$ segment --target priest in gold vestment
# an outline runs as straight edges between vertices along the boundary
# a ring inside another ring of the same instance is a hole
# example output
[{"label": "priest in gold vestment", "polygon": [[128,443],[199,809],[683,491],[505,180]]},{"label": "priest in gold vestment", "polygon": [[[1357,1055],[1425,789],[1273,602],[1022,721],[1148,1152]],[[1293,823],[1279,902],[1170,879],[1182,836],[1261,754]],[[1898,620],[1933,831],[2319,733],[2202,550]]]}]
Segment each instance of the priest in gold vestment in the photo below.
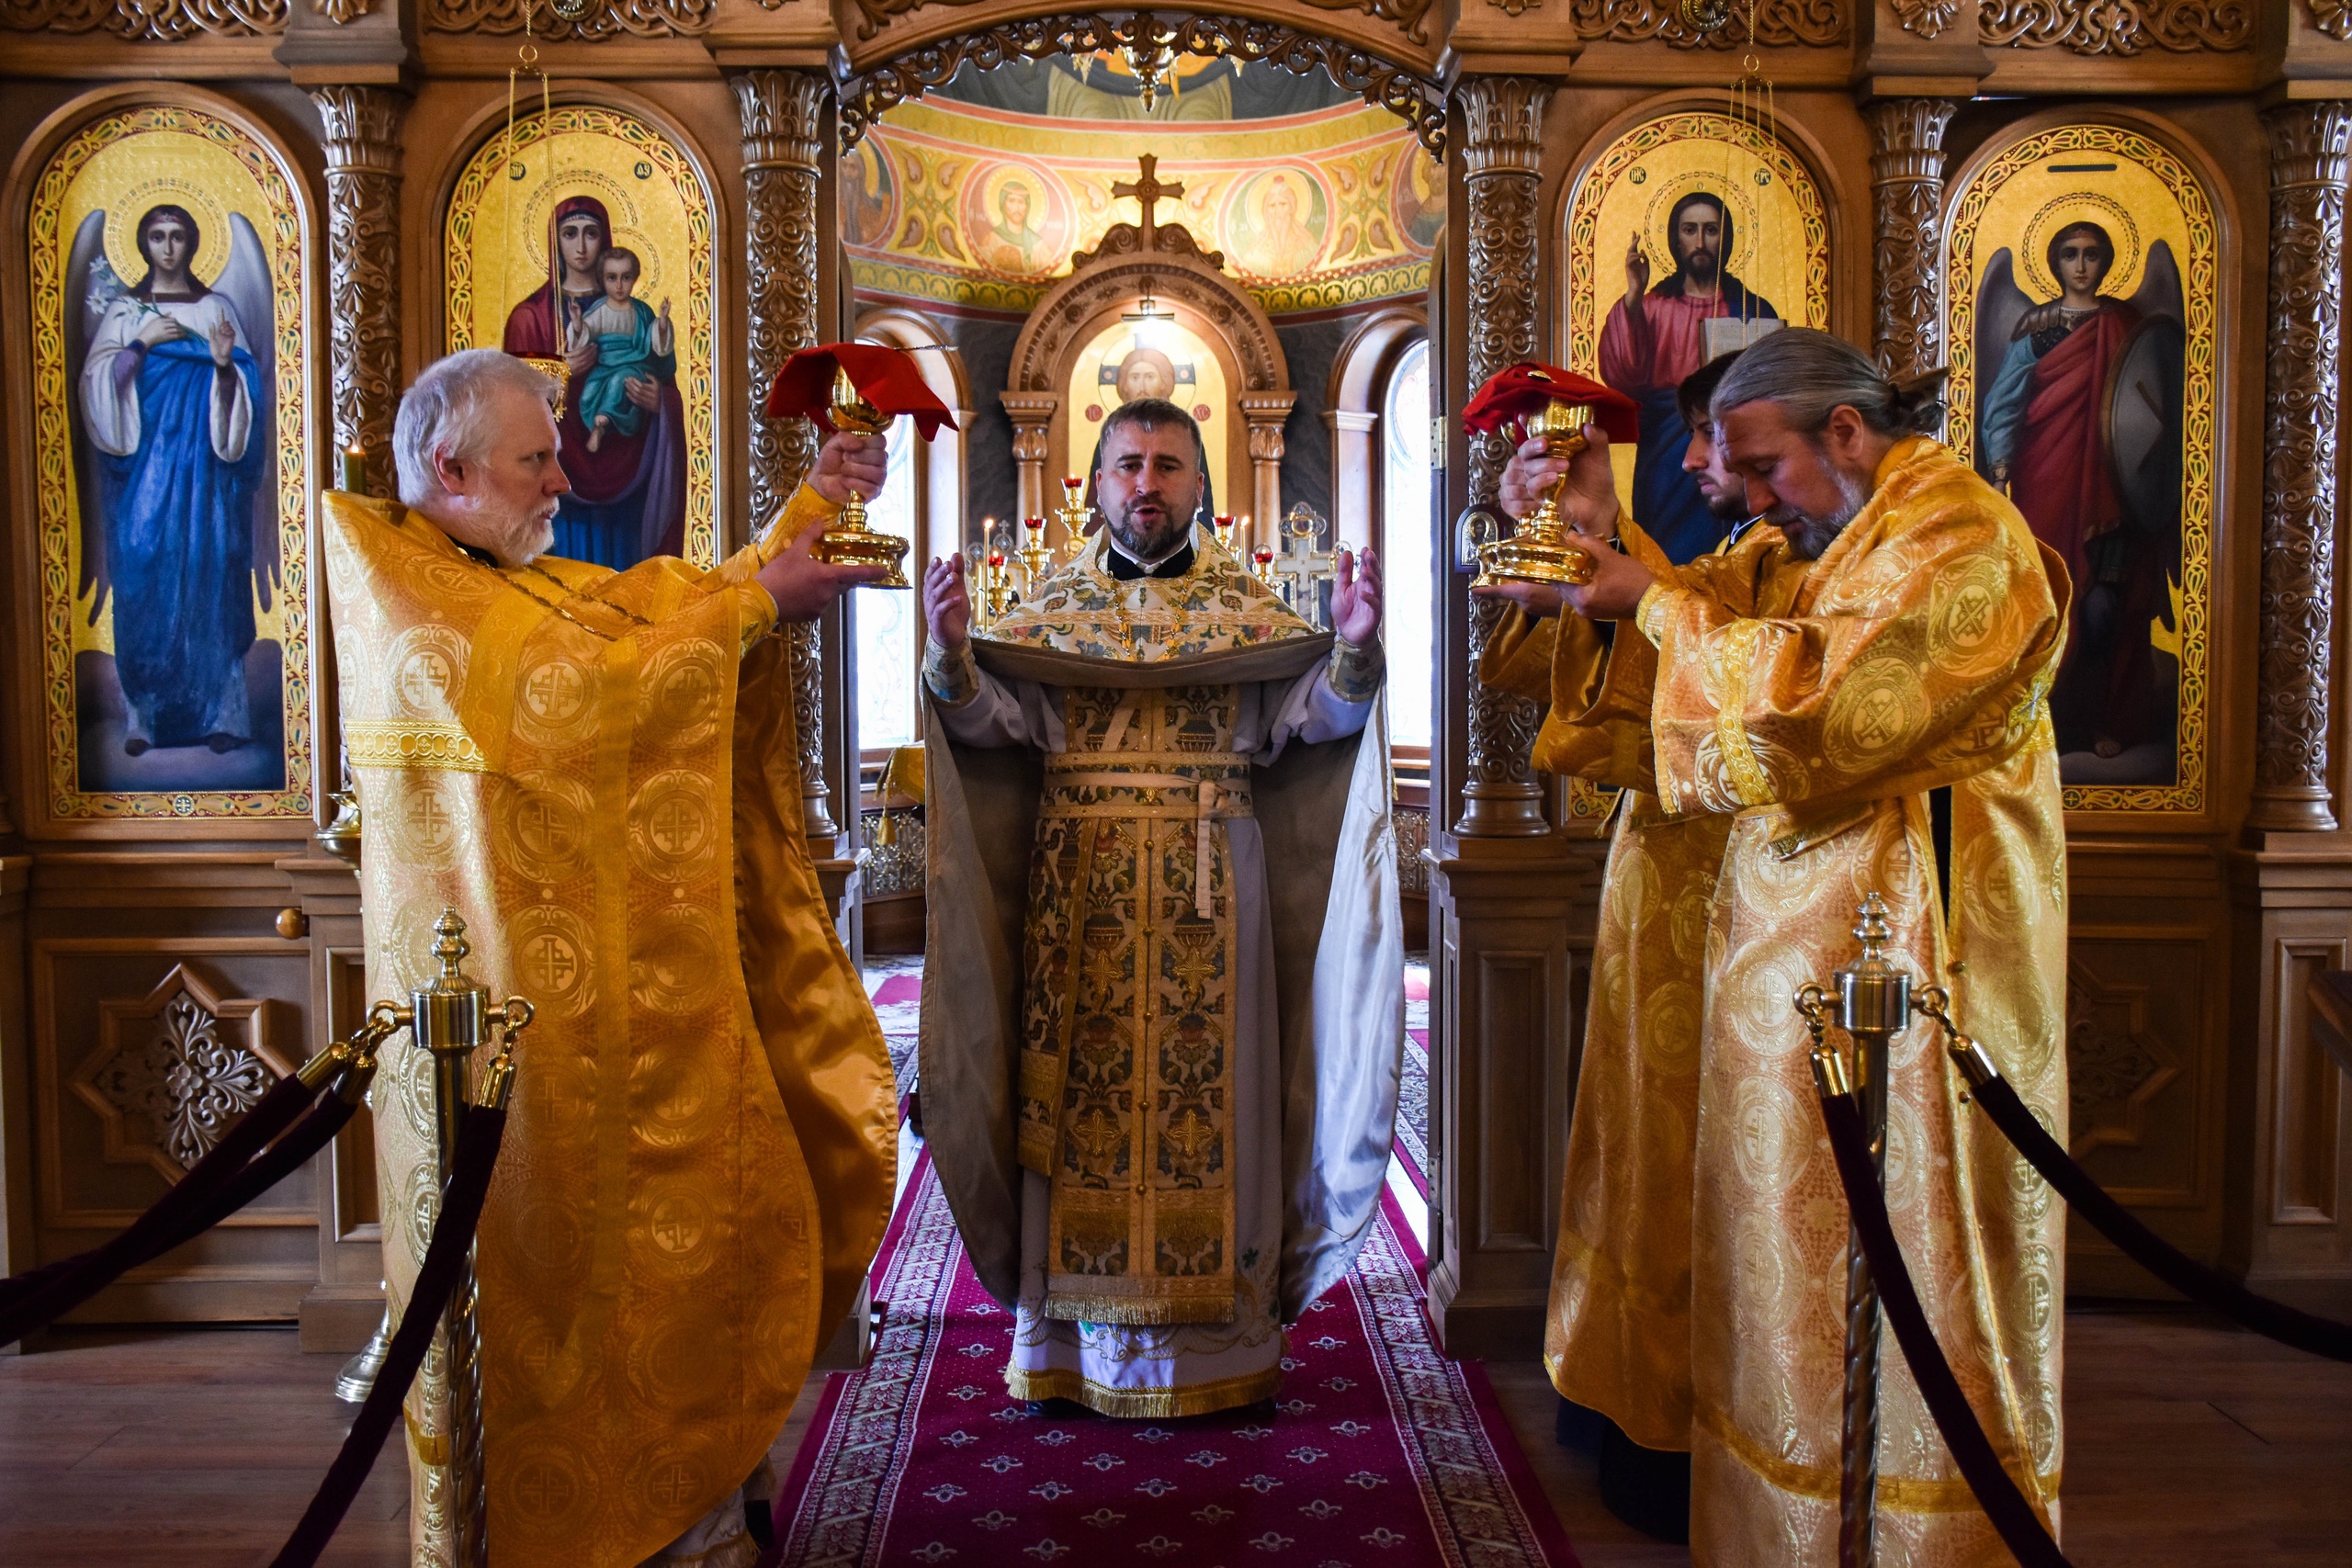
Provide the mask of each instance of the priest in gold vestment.
[{"label": "priest in gold vestment", "polygon": [[[363,810],[368,995],[401,994],[430,975],[431,925],[445,906],[467,919],[475,975],[537,1008],[478,1244],[489,1540],[501,1568],[628,1568],[649,1559],[731,1568],[752,1560],[739,1495],[777,1435],[818,1345],[855,1293],[888,1214],[895,1163],[895,1087],[876,1021],[830,921],[803,837],[780,617],[809,617],[859,576],[813,561],[800,535],[831,513],[854,479],[875,488],[879,441],[840,436],[764,537],[707,572],[666,558],[620,572],[543,557],[555,501],[567,487],[555,456],[554,383],[514,358],[484,349],[429,367],[403,400],[394,437],[404,505],[333,493],[323,517],[345,741]],[[389,1286],[396,1311],[412,1285],[435,1213],[431,1060],[406,1044],[389,1054],[375,1096]],[[437,1399],[411,1399],[412,1516],[420,1553],[446,1552],[446,1442]]]},{"label": "priest in gold vestment", "polygon": [[[1731,470],[1771,493],[1773,528],[1669,573],[1632,555],[1599,550],[1595,581],[1565,595],[1586,620],[1615,622],[1612,639],[1561,634],[1555,649],[1555,764],[1599,777],[1633,758],[1664,810],[1732,818],[1704,933],[1690,1219],[1691,1554],[1702,1565],[1836,1561],[1844,1319],[1845,1206],[1820,1125],[1793,990],[1854,956],[1854,905],[1874,890],[1891,906],[1897,961],[1952,991],[1954,1014],[2052,1125],[2065,1117],[2064,825],[2046,694],[2063,639],[2067,581],[2012,506],[1927,434],[1939,411],[1827,333],[1788,329],[1748,349],[1718,386],[1711,412]],[[1893,1058],[1886,1183],[1894,1228],[1942,1346],[1997,1450],[2053,1528],[2058,1517],[2063,1209],[1989,1124],[1973,1116],[1928,1030],[1900,1035]],[[2009,1561],[1946,1454],[1899,1355],[1888,1356],[1882,1400],[1878,1540],[1883,1562],[1941,1565]],[[1611,1349],[1568,1336],[1554,1343],[1555,1366]],[[1573,1326],[1576,1269],[1565,1259],[1554,1313]],[[1579,491],[1605,494],[1605,465]]]},{"label": "priest in gold vestment", "polygon": [[1020,1399],[1068,1399],[1113,1416],[1167,1418],[1272,1399],[1281,1377],[1283,1327],[1350,1268],[1383,1188],[1402,1061],[1402,945],[1381,685],[1377,571],[1343,565],[1333,600],[1334,634],[1318,633],[1192,522],[1204,488],[1198,427],[1174,404],[1138,399],[1105,420],[1096,483],[1107,525],[1017,610],[974,635],[959,562],[934,562],[926,579],[930,889],[919,1083],[930,1149],[978,1279],[1017,1312],[1007,1386]]},{"label": "priest in gold vestment", "polygon": [[[1690,1422],[1691,1207],[1708,916],[1734,818],[1718,810],[1668,811],[1658,800],[1643,728],[1579,725],[1590,693],[1553,687],[1555,672],[1587,679],[1601,668],[1613,624],[1561,615],[1561,590],[1528,582],[1491,591],[1515,604],[1485,649],[1480,678],[1549,706],[1533,754],[1538,767],[1619,790],[1601,894],[1584,1042],[1566,1158],[1545,1359],[1561,1395],[1606,1416],[1630,1443],[1672,1459],[1624,1452],[1613,1434],[1603,1438],[1602,1499],[1631,1522],[1679,1536],[1683,1523],[1669,1516],[1686,1494]],[[1728,536],[1716,554],[1776,528],[1758,513],[1772,502],[1768,490],[1732,478],[1714,437],[1709,400],[1737,350],[1697,368],[1676,388],[1690,438],[1682,467]],[[1606,435],[1592,432],[1600,451],[1582,467],[1601,491],[1571,498],[1570,511],[1604,540],[1613,525],[1622,547],[1662,579],[1677,569],[1643,527],[1620,514],[1605,465]],[[1503,510],[1523,517],[1557,479],[1579,478],[1567,458],[1547,457],[1538,438],[1513,458],[1501,483]]]}]

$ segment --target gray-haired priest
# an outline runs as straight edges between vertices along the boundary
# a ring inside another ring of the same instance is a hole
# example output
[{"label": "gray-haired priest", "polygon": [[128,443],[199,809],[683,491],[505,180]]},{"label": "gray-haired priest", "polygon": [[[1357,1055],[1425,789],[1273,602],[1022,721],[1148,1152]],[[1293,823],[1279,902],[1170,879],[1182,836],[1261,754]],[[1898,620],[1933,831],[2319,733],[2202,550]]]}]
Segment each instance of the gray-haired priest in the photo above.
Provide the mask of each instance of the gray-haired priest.
[{"label": "gray-haired priest", "polygon": [[1104,422],[1096,481],[1105,527],[1021,606],[975,636],[960,560],[933,561],[925,579],[929,912],[919,1085],[932,1155],[978,1279],[1018,1313],[1007,1384],[1017,1399],[1069,1399],[1111,1416],[1164,1418],[1271,1401],[1280,1382],[1283,1326],[1346,1272],[1375,1213],[1389,1156],[1402,1048],[1402,948],[1384,711],[1377,563],[1342,558],[1329,633],[1318,633],[1193,522],[1204,497],[1204,448],[1193,419],[1171,403],[1146,398],[1124,404]]}]

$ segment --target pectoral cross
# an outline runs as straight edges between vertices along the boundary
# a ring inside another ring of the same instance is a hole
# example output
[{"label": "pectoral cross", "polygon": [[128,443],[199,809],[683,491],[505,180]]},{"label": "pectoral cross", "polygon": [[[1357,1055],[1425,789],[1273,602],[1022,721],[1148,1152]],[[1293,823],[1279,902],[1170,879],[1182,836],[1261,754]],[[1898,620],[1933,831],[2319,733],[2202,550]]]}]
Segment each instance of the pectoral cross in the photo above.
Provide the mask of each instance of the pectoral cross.
[{"label": "pectoral cross", "polygon": [[1138,156],[1140,177],[1134,182],[1117,181],[1111,188],[1114,197],[1133,197],[1138,200],[1141,212],[1139,228],[1140,250],[1147,254],[1154,251],[1157,225],[1154,208],[1161,197],[1172,199],[1182,197],[1186,188],[1182,182],[1163,184],[1156,178],[1157,155],[1146,153]]},{"label": "pectoral cross", "polygon": [[1335,579],[1337,567],[1336,551],[1317,549],[1317,543],[1324,526],[1324,519],[1303,501],[1295,505],[1282,522],[1286,549],[1273,565],[1272,571],[1284,581],[1281,590],[1293,610],[1320,629],[1327,629],[1325,609],[1318,584]]}]

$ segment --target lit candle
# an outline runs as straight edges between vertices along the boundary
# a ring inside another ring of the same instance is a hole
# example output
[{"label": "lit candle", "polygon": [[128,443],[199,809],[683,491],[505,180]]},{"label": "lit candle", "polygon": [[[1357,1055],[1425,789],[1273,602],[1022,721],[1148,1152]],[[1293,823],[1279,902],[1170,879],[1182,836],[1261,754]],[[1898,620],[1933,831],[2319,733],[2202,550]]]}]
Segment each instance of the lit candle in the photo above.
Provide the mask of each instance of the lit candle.
[{"label": "lit candle", "polygon": [[343,490],[356,494],[366,494],[366,483],[364,470],[364,450],[356,444],[345,449],[342,455]]}]

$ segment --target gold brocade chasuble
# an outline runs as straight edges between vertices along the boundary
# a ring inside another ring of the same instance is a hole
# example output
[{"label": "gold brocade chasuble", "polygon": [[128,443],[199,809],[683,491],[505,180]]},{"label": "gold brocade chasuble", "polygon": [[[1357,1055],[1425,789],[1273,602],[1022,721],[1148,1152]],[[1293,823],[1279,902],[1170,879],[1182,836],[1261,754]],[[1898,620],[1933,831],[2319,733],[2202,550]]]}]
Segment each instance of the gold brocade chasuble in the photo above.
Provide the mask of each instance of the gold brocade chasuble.
[{"label": "gold brocade chasuble", "polygon": [[[1251,813],[1250,762],[1233,750],[1239,688],[1222,683],[1117,688],[1078,684],[1060,688],[1067,750],[1047,760],[1024,944],[1024,1027],[1019,1070],[1019,1159],[1050,1180],[1046,1315],[1065,1320],[1137,1324],[1227,1321],[1236,1292],[1233,1089],[1237,962],[1231,861],[1223,823]],[[1194,570],[1178,578],[1118,581],[1101,568],[1101,538],[1079,562],[984,635],[991,664],[1003,655],[1050,653],[1141,664],[1325,638],[1207,539]]]},{"label": "gold brocade chasuble", "polygon": [[[364,809],[368,995],[401,994],[428,973],[432,921],[448,905],[468,920],[474,973],[537,1009],[522,1050],[507,1135],[478,1240],[490,1538],[503,1568],[630,1568],[673,1540],[749,1475],[782,1425],[823,1331],[847,1308],[886,1224],[895,1173],[895,1088],[878,1027],[829,919],[802,836],[788,674],[754,546],[707,573],[665,558],[622,572],[553,559],[507,570],[476,563],[423,518],[388,503],[333,492],[322,508],[345,743]],[[435,1213],[431,1063],[405,1045],[390,1055],[375,1097],[390,1285],[396,1303],[409,1292]],[[430,1389],[410,1404],[413,1517],[421,1551],[446,1539],[445,1436]],[[828,509],[805,489],[763,547],[771,552]]]},{"label": "gold brocade chasuble", "polygon": [[[1693,1475],[1692,1558],[1701,1564],[1835,1561],[1842,1379],[1845,1205],[1822,1134],[1792,990],[1852,958],[1854,905],[1871,890],[1890,904],[1899,963],[1952,990],[1955,1014],[2047,1122],[2063,1125],[2065,903],[2063,815],[2045,697],[2064,638],[2065,575],[2011,506],[1936,442],[1914,438],[1889,452],[1870,502],[1816,562],[1797,560],[1769,530],[1677,570],[1606,649],[1571,622],[1554,647],[1555,717],[1538,762],[1656,792],[1664,811],[1725,824],[1724,854],[1704,917],[1702,985],[1695,1030],[1643,1015],[1642,957],[1596,951],[1595,1029],[1612,989],[1656,1100],[1686,1074],[1696,1082],[1689,1133],[1632,1122],[1646,1136],[1598,1146],[1582,1179],[1654,1194],[1682,1179],[1690,1189],[1688,1393],[1616,1389],[1636,1435],[1687,1397]],[[1887,1190],[1894,1224],[1939,1340],[2003,1461],[2054,1523],[2063,1446],[2059,1409],[2064,1210],[1987,1123],[1971,1114],[1937,1043],[1917,1027],[1897,1040],[1891,1070]],[[1940,1565],[2008,1561],[1951,1461],[1900,1357],[1888,1357],[1882,1404],[1879,1541],[1888,1561]],[[1644,1267],[1612,1279],[1609,1260],[1644,1248],[1603,1204],[1580,1207],[1570,1190],[1546,1356],[1562,1388],[1609,1384],[1577,1363],[1622,1343],[1611,1295],[1660,1285]],[[1664,861],[1634,862],[1631,827],[1621,833],[1611,892],[1629,898],[1620,936],[1680,956],[1690,906],[1662,907]],[[1928,791],[1951,790],[1950,879],[1940,876],[1928,821]],[[1662,1382],[1672,1381],[1672,1347],[1636,1339]]]}]

